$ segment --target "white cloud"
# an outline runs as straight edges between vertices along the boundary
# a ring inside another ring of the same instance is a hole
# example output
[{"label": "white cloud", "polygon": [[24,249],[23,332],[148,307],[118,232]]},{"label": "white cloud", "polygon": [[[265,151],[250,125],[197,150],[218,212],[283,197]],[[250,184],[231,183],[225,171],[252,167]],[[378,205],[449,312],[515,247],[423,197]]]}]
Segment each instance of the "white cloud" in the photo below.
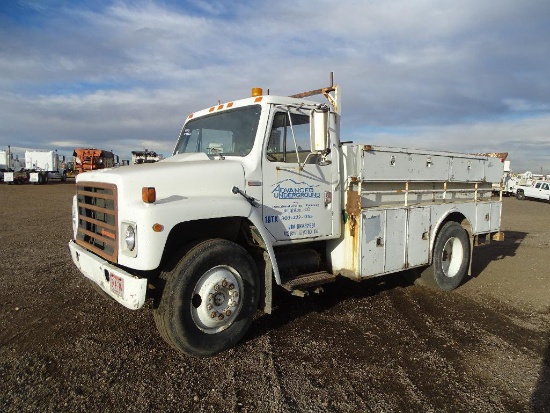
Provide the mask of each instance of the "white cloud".
[{"label": "white cloud", "polygon": [[[245,2],[202,1],[190,3],[145,1],[136,3],[116,1],[104,8],[63,3],[37,24],[22,26],[8,20],[0,28],[0,147],[17,141],[41,147],[70,146],[77,143],[130,151],[141,147],[170,153],[186,114],[221,100],[225,101],[247,96],[251,87],[260,85],[274,94],[290,94],[327,85],[329,71],[335,70],[337,82],[343,86],[344,132],[362,140],[362,130],[377,130],[376,138],[409,146],[405,138],[414,137],[415,146],[434,147],[442,143],[456,150],[474,152],[486,143],[493,150],[510,150],[515,162],[531,169],[546,161],[544,149],[537,154],[528,148],[550,140],[547,118],[550,107],[550,27],[547,23],[550,5],[546,0],[519,2],[508,0],[448,2],[433,1],[296,1],[290,2]],[[49,11],[35,7],[37,13]]]}]

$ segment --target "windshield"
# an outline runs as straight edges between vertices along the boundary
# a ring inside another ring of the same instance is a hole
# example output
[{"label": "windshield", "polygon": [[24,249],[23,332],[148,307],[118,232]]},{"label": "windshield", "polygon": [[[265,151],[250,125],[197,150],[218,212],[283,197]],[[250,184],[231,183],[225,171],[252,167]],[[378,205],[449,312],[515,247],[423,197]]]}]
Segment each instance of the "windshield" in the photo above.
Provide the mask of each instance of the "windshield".
[{"label": "windshield", "polygon": [[208,155],[230,155],[245,156],[251,151],[257,131],[261,109],[260,104],[221,112],[195,119],[191,119],[185,126],[179,138],[174,154],[202,152]]}]

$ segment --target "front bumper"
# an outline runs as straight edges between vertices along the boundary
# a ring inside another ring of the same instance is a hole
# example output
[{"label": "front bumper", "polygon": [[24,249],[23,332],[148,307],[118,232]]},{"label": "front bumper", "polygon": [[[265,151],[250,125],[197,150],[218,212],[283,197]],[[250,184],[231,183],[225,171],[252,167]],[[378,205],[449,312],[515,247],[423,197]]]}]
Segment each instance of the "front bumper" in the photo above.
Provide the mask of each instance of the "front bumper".
[{"label": "front bumper", "polygon": [[137,277],[115,266],[80,246],[72,240],[68,243],[72,259],[74,263],[84,276],[88,278],[95,283],[107,294],[112,298],[124,306],[130,309],[139,309],[144,305],[147,287],[147,279]]}]

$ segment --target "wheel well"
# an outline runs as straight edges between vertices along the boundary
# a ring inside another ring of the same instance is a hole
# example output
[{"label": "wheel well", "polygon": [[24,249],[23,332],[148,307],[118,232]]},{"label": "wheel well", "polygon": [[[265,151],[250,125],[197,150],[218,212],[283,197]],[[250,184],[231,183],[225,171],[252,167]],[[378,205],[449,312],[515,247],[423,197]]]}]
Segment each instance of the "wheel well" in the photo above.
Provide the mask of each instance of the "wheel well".
[{"label": "wheel well", "polygon": [[181,253],[182,249],[190,248],[200,242],[208,239],[219,238],[228,240],[237,243],[250,252],[254,257],[253,250],[253,242],[250,238],[250,229],[254,225],[244,217],[225,217],[183,222],[178,224],[172,228],[168,237],[164,250],[161,265],[162,266],[172,259],[175,253]]},{"label": "wheel well", "polygon": [[446,217],[445,218],[440,224],[437,232],[439,233],[440,229],[448,222],[456,222],[460,224],[467,231],[469,236],[471,236],[472,232],[472,230],[470,222],[462,213],[457,212],[453,212]]}]

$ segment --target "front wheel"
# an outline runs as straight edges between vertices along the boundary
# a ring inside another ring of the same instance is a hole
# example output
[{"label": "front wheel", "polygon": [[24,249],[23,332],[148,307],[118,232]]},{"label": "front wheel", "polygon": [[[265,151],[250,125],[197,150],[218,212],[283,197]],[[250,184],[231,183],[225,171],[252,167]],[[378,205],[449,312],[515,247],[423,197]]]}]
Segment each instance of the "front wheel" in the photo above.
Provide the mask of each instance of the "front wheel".
[{"label": "front wheel", "polygon": [[449,291],[454,289],[462,283],[466,275],[470,257],[470,248],[469,239],[466,231],[458,222],[447,222],[441,229],[438,234],[434,245],[432,265],[424,270],[421,274],[421,278],[428,286],[445,291]]},{"label": "front wheel", "polygon": [[213,239],[198,244],[185,254],[170,270],[161,274],[161,279],[166,280],[157,309],[153,310],[155,322],[161,336],[176,349],[194,356],[210,356],[234,346],[243,337],[251,323],[258,304],[260,292],[260,284],[255,263],[245,249],[229,240]]}]

